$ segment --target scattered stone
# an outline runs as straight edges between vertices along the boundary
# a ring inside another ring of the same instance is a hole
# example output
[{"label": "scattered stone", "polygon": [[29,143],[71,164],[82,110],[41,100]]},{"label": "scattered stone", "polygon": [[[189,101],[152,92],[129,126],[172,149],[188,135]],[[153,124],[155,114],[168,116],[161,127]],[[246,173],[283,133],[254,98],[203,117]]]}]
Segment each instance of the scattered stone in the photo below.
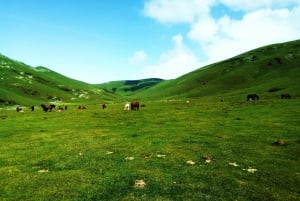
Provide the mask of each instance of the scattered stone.
[{"label": "scattered stone", "polygon": [[79,152],[79,155],[82,156],[84,154],[81,152]]},{"label": "scattered stone", "polygon": [[135,180],[135,184],[134,187],[137,188],[143,188],[147,185],[146,184],[144,180]]},{"label": "scattered stone", "polygon": [[167,156],[165,155],[158,154],[157,157],[160,158],[165,158]]},{"label": "scattered stone", "polygon": [[134,157],[127,157],[124,159],[129,160],[134,160]]},{"label": "scattered stone", "polygon": [[229,165],[237,167],[240,166],[235,162],[231,163],[230,161],[229,164]]},{"label": "scattered stone", "polygon": [[50,171],[47,169],[42,169],[37,172],[42,173],[46,173]]},{"label": "scattered stone", "polygon": [[242,169],[250,173],[253,173],[257,171],[257,169],[251,168],[251,167],[247,169]]},{"label": "scattered stone", "polygon": [[212,160],[212,156],[206,155],[205,155],[201,157],[203,158],[201,159],[208,160]]},{"label": "scattered stone", "polygon": [[107,155],[113,154],[115,152],[107,151],[106,154]]},{"label": "scattered stone", "polygon": [[191,160],[188,160],[186,163],[190,165],[195,165],[195,162]]},{"label": "scattered stone", "polygon": [[151,158],[151,154],[142,154],[141,156],[145,158],[146,159]]},{"label": "scattered stone", "polygon": [[279,140],[273,143],[275,146],[281,146],[285,145],[285,144],[284,140]]}]

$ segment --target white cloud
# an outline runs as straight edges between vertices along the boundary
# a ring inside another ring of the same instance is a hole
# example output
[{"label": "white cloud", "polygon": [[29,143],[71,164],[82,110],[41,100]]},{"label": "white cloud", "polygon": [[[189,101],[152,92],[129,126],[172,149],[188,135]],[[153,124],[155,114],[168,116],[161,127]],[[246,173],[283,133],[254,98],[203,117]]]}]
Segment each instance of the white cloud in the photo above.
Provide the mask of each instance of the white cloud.
[{"label": "white cloud", "polygon": [[174,48],[161,54],[159,63],[155,65],[145,67],[144,72],[144,74],[148,77],[155,77],[167,79],[172,79],[184,74],[187,72],[194,70],[197,66],[198,68],[200,64],[197,58],[184,44],[182,35],[175,35],[177,36],[173,36],[172,40],[174,43]]},{"label": "white cloud", "polygon": [[129,61],[128,59],[129,64],[134,65],[139,65],[143,64],[146,60],[147,58],[147,54],[142,50],[138,51],[136,51],[129,59]]},{"label": "white cloud", "polygon": [[182,0],[151,0],[146,2],[144,8],[144,14],[145,16],[153,18],[162,23],[191,23],[197,18],[201,16],[205,16],[209,14],[210,9],[208,8],[215,3],[215,0],[190,0],[186,1]]},{"label": "white cloud", "polygon": [[208,58],[208,62],[215,62],[230,57],[234,56],[245,51],[259,47],[264,45],[298,39],[300,36],[300,24],[297,22],[300,18],[300,7],[293,10],[283,9],[276,10],[264,9],[247,13],[241,20],[234,20],[227,16],[222,17],[217,21],[211,18],[205,21],[200,21],[192,25],[190,32],[188,33],[188,37],[199,44]]},{"label": "white cloud", "polygon": [[219,3],[221,3],[228,7],[229,7],[234,10],[250,11],[253,10],[264,8],[273,8],[273,9],[277,8],[281,8],[294,5],[299,5],[299,0],[261,0],[257,1],[253,0],[242,0],[244,1],[238,0],[219,0]]},{"label": "white cloud", "polygon": [[[161,54],[160,63],[147,68],[148,73],[158,75],[157,77],[170,78],[174,78],[190,71],[200,66],[200,64],[205,64],[216,62],[264,45],[300,39],[300,0],[263,0],[259,1],[247,0],[243,1],[237,0],[191,0],[187,1],[177,0],[150,0],[145,4],[144,11],[145,15],[161,23],[186,23],[191,27],[187,32],[183,32],[172,38],[175,44],[173,49]],[[241,11],[241,17],[237,19],[230,16],[230,13],[226,13],[218,19],[212,18],[210,10],[221,4],[227,6],[229,10]],[[195,51],[190,47],[183,43],[183,35],[193,43],[193,47],[197,46],[203,53],[202,57],[208,59],[200,63],[200,59],[195,56]]]}]

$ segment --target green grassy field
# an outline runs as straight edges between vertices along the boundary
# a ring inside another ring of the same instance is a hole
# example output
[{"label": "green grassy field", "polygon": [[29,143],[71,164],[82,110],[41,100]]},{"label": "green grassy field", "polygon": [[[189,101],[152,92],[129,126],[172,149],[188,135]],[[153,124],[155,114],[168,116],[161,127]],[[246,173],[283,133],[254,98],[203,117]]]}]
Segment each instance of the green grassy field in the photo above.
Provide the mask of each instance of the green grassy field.
[{"label": "green grassy field", "polygon": [[[146,106],[139,111],[123,111],[123,103],[112,103],[104,110],[98,105],[87,105],[87,110],[79,110],[74,106],[69,106],[68,110],[60,112],[43,112],[39,107],[33,112],[26,108],[23,113],[0,109],[0,200],[146,200],[267,200],[299,200],[300,192],[300,136],[300,101],[296,99],[287,100],[275,99],[263,99],[258,101],[230,100],[224,102],[208,97],[200,99],[190,99],[190,106],[186,105],[186,100],[151,101],[145,102]],[[281,146],[272,145],[276,140],[284,140],[285,144]],[[142,180],[141,185],[137,185],[138,180]]]}]

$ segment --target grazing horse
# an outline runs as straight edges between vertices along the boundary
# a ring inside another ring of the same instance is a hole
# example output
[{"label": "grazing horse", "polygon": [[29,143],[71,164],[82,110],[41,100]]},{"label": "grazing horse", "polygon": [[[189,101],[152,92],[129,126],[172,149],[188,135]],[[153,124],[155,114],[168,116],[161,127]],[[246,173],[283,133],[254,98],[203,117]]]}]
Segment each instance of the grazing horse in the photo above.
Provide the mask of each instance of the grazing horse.
[{"label": "grazing horse", "polygon": [[85,109],[87,108],[83,105],[81,105],[77,107],[79,108],[77,109]]},{"label": "grazing horse", "polygon": [[16,111],[19,112],[23,112],[22,108],[18,106],[17,108],[16,106]]},{"label": "grazing horse", "polygon": [[55,105],[53,104],[47,105],[41,104],[41,106],[45,112],[50,111],[51,112],[54,107],[55,109]]},{"label": "grazing horse", "polygon": [[256,94],[250,94],[248,95],[247,96],[247,101],[254,100],[259,100],[259,96]]},{"label": "grazing horse", "polygon": [[63,106],[59,106],[58,109],[59,113],[60,112],[65,109],[64,108]]},{"label": "grazing horse", "polygon": [[130,103],[125,103],[124,108],[124,110],[130,110]]},{"label": "grazing horse", "polygon": [[138,111],[139,109],[139,102],[137,101],[132,101],[131,104],[131,110],[133,110]]},{"label": "grazing horse", "polygon": [[287,93],[288,94],[281,94],[281,99],[291,99],[291,95]]},{"label": "grazing horse", "polygon": [[105,103],[102,104],[102,109],[105,109],[107,107]]}]

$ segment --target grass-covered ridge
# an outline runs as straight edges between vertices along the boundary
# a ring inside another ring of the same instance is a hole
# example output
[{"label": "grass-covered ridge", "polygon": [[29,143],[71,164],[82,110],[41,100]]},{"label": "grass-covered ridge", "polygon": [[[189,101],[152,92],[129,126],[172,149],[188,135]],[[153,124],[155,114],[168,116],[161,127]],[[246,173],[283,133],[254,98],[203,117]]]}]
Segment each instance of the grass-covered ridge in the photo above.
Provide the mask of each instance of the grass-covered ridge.
[{"label": "grass-covered ridge", "polygon": [[137,99],[144,100],[191,98],[203,97],[241,99],[248,93],[257,93],[262,97],[278,97],[282,93],[290,93],[294,97],[298,97],[300,89],[298,82],[300,74],[300,40],[271,45],[259,48],[220,62],[212,64],[181,76],[172,80],[164,80],[157,78],[153,78],[138,80],[127,80],[115,81],[94,85],[85,83],[63,76],[44,67],[32,67],[4,56],[0,54],[0,91],[2,95],[0,99],[0,105],[16,105],[14,104],[28,105],[37,104],[43,101],[49,102],[57,99],[66,102],[91,102],[127,100]]},{"label": "grass-covered ridge", "polygon": [[0,91],[1,95],[0,100],[0,105],[15,105],[17,104],[27,106],[39,104],[42,102],[62,101],[66,103],[74,102],[99,101],[115,99],[116,95],[108,93],[101,89],[97,88],[92,85],[72,79],[57,73],[45,67],[40,66],[38,67],[32,67],[20,62],[11,59],[0,54]]},{"label": "grass-covered ridge", "polygon": [[216,63],[210,65],[184,75],[176,79],[163,82],[147,90],[136,93],[136,97],[149,99],[166,98],[199,97],[209,96],[220,97],[236,97],[239,99],[247,93],[260,93],[263,97],[268,96],[278,97],[282,93],[290,93],[295,96],[299,96],[300,87],[299,83],[300,71],[300,40],[295,41],[271,45],[259,48],[220,62]]}]

